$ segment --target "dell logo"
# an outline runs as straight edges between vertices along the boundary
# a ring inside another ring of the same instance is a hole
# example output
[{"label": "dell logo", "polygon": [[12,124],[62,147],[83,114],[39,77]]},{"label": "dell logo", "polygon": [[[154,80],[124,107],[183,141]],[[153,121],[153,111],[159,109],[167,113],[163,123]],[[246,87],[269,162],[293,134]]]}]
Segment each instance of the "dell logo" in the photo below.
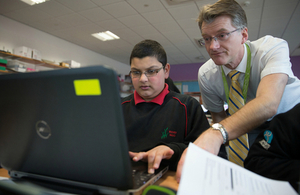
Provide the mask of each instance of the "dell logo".
[{"label": "dell logo", "polygon": [[38,121],[36,124],[36,129],[37,133],[40,137],[44,139],[48,139],[51,135],[51,130],[49,126],[46,122],[41,120],[42,121]]}]

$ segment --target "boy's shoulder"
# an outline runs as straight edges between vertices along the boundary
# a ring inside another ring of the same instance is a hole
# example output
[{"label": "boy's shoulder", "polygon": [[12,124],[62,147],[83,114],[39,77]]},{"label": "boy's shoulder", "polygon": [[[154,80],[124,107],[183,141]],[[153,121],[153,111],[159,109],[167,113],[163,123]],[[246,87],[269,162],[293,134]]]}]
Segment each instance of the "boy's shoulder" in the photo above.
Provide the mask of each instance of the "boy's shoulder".
[{"label": "boy's shoulder", "polygon": [[193,102],[197,102],[199,103],[195,98],[191,96],[186,94],[182,94],[172,91],[170,91],[168,95],[171,97],[175,98],[179,100],[183,103]]},{"label": "boy's shoulder", "polygon": [[[194,103],[199,104],[199,101],[198,101],[193,97],[189,95],[185,94],[181,94],[173,91],[170,91],[166,96],[164,100],[165,101],[167,101],[171,99],[175,99],[180,102],[184,104]],[[130,101],[134,101],[134,94],[130,94],[130,95],[121,98],[121,102],[122,104],[132,102]]]},{"label": "boy's shoulder", "polygon": [[122,96],[121,101],[122,104],[126,102],[131,102],[129,101],[133,100],[134,96],[134,94],[131,94],[125,97],[123,97]]}]

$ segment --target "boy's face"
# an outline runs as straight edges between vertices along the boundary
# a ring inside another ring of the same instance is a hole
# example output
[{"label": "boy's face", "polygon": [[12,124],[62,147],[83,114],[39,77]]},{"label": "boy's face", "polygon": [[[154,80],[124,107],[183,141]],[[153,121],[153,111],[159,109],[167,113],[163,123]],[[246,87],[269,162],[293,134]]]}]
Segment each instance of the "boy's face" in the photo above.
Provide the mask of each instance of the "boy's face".
[{"label": "boy's face", "polygon": [[[131,75],[133,85],[136,91],[145,101],[149,101],[153,99],[159,94],[161,93],[164,88],[165,84],[165,79],[169,77],[170,64],[166,64],[166,65],[165,69],[162,68],[162,64],[158,61],[156,57],[146,57],[142,58],[133,58],[131,61],[131,71],[135,71],[143,73],[138,77],[134,77]],[[158,73],[153,76],[150,77],[145,75],[145,71],[151,71],[149,72],[158,71]]]}]

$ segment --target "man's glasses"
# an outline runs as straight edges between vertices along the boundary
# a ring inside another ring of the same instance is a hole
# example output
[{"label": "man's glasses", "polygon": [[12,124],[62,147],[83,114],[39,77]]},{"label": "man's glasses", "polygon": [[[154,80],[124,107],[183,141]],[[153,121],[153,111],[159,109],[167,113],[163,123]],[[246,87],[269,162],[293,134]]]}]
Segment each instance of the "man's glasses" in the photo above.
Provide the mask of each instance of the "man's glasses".
[{"label": "man's glasses", "polygon": [[227,33],[223,33],[219,34],[214,37],[203,37],[203,38],[199,40],[199,42],[202,46],[209,45],[211,42],[213,38],[216,42],[217,40],[220,41],[225,41],[229,38],[230,34],[243,28],[239,28],[237,29]]},{"label": "man's glasses", "polygon": [[146,71],[142,72],[137,70],[130,71],[129,74],[130,74],[132,78],[140,78],[142,74],[144,74],[148,77],[152,77],[157,75],[160,70],[163,69],[163,65],[161,68],[157,69],[150,69]]}]

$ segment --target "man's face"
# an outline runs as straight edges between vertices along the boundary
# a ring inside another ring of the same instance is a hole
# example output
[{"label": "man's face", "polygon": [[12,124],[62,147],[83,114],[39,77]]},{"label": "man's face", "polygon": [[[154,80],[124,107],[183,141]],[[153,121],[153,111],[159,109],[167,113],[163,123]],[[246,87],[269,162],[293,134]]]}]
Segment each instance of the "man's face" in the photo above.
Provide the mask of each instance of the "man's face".
[{"label": "man's face", "polygon": [[[162,64],[158,61],[156,57],[145,57],[143,58],[133,58],[131,61],[131,71],[138,71],[142,73],[139,77],[133,78],[135,77],[131,77],[133,85],[136,91],[145,101],[149,101],[156,97],[159,93],[161,93],[164,88],[165,80],[169,75],[169,70],[170,66],[171,65],[167,64],[164,70],[162,67]],[[143,73],[146,71],[157,71],[155,70],[159,70],[157,74],[153,76],[149,77],[148,75],[148,77]]]},{"label": "man's face", "polygon": [[[207,51],[214,62],[218,65],[225,65],[228,67],[233,69],[236,68],[242,59],[244,52],[244,48],[243,43],[247,40],[248,36],[247,32],[247,28],[233,32],[237,28],[231,24],[231,18],[228,16],[218,16],[212,23],[208,24],[203,21],[202,28],[202,36],[205,38],[214,37],[218,37],[219,34],[226,35],[227,37],[224,41],[212,39],[210,43],[205,45]],[[228,32],[232,32],[232,33],[227,36]]]}]

